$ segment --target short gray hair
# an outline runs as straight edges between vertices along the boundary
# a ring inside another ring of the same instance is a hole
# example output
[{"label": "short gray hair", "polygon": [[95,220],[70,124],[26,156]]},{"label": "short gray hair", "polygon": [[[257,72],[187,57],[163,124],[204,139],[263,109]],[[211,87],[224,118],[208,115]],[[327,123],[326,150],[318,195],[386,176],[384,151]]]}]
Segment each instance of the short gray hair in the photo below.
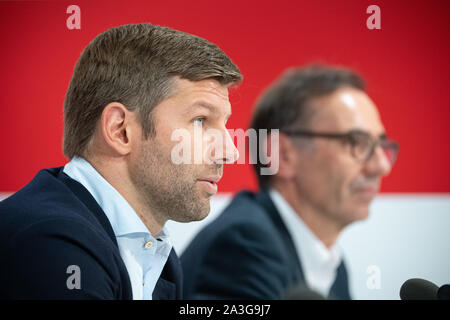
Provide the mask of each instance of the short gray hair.
[{"label": "short gray hair", "polygon": [[[284,72],[281,77],[270,86],[262,95],[257,102],[254,109],[250,127],[258,131],[258,129],[279,129],[281,133],[283,129],[287,129],[294,125],[298,128],[306,129],[308,125],[308,121],[313,112],[308,106],[313,99],[331,94],[338,89],[344,87],[352,87],[361,90],[365,90],[365,82],[359,75],[348,69],[337,67],[329,67],[315,64],[302,68],[291,68]],[[270,186],[270,176],[260,174],[260,168],[266,166],[258,161],[257,154],[253,155],[255,163],[254,167],[258,178],[258,182],[261,190]]]}]

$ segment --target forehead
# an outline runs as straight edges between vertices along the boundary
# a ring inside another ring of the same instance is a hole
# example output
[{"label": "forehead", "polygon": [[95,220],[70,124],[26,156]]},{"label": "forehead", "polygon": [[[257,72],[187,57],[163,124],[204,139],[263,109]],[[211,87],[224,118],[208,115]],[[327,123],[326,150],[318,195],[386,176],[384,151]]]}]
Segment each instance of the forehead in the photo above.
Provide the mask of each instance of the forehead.
[{"label": "forehead", "polygon": [[205,98],[215,100],[218,102],[229,102],[228,87],[222,85],[217,81],[213,79],[207,79],[199,81],[192,81],[178,78],[174,78],[173,85],[172,96],[168,99],[180,99]]},{"label": "forehead", "polygon": [[231,114],[231,105],[229,101],[228,91],[228,87],[222,85],[217,81],[213,79],[209,79],[198,81],[192,81],[176,77],[173,80],[170,96],[155,107],[154,114],[156,119],[159,119],[166,123],[174,123],[177,119],[189,117],[199,109],[206,110],[209,112],[217,114]]},{"label": "forehead", "polygon": [[311,103],[312,116],[310,122],[310,128],[318,131],[339,132],[343,132],[354,129],[358,129],[367,131],[374,135],[382,134],[385,130],[381,122],[380,116],[376,106],[366,93],[360,90],[352,88],[341,88],[329,95],[314,99]]}]

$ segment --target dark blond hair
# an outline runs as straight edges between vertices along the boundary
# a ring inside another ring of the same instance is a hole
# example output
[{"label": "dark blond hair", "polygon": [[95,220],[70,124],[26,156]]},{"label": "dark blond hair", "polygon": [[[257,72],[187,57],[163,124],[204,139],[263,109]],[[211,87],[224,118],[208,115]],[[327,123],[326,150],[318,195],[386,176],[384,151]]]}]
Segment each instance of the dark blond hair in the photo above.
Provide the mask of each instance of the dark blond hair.
[{"label": "dark blond hair", "polygon": [[124,25],[110,29],[98,35],[84,50],[76,64],[64,103],[64,127],[63,152],[70,159],[76,156],[83,156],[94,132],[98,121],[105,106],[111,102],[119,102],[125,105],[128,110],[137,112],[146,138],[154,134],[154,126],[151,120],[151,110],[170,94],[172,79],[176,76],[193,81],[213,78],[223,85],[229,85],[241,82],[242,76],[238,68],[222,50],[215,45],[199,37],[165,27],[143,23],[145,24]]}]

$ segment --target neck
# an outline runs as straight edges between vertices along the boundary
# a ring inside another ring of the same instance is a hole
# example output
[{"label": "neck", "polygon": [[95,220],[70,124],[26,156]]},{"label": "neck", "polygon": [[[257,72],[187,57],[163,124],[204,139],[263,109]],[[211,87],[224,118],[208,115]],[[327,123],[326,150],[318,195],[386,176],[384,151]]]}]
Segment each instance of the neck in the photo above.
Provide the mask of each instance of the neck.
[{"label": "neck", "polygon": [[92,156],[86,159],[99,173],[107,181],[116,189],[129,204],[153,236],[155,236],[160,233],[166,221],[160,217],[158,220],[158,215],[154,214],[154,210],[141,198],[140,193],[135,187],[130,178],[125,164],[122,159],[113,157],[106,159],[96,156]]},{"label": "neck", "polygon": [[342,231],[342,227],[325,214],[316,209],[311,203],[299,196],[295,185],[291,185],[284,182],[282,183],[274,183],[273,188],[279,192],[280,194],[288,203],[302,220],[303,222],[313,233],[327,248],[331,248],[335,244],[340,233]]}]

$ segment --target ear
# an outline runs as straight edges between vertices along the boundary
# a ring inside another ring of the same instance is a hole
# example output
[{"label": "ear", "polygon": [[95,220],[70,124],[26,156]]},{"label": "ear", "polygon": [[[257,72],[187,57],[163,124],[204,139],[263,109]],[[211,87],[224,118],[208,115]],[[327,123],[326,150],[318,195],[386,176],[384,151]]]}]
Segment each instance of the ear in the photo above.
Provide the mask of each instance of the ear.
[{"label": "ear", "polygon": [[138,134],[138,129],[140,126],[137,122],[135,114],[127,109],[123,104],[116,102],[111,102],[104,109],[101,116],[100,127],[103,139],[110,149],[112,151],[118,155],[126,155],[130,153],[132,149],[132,143]]},{"label": "ear", "polygon": [[[284,134],[280,132],[279,135],[279,144],[278,148],[279,156],[279,166],[278,170],[277,177],[283,179],[291,179],[295,177],[297,172],[298,151],[297,150],[289,137]],[[268,148],[271,148],[270,143],[268,138]]]}]

